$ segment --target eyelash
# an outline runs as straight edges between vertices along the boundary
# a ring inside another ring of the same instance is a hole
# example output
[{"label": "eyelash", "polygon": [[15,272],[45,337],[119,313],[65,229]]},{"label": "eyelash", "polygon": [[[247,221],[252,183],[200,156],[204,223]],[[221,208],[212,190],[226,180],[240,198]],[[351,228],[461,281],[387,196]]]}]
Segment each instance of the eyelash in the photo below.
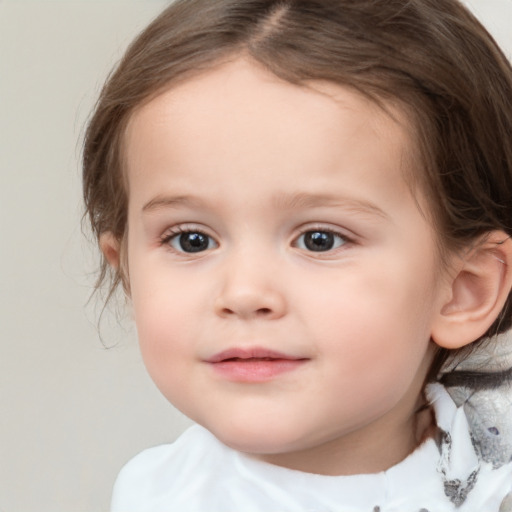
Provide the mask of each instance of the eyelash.
[{"label": "eyelash", "polygon": [[176,226],[165,232],[165,234],[160,238],[159,243],[160,246],[167,246],[171,250],[179,254],[193,254],[196,252],[206,252],[204,251],[194,251],[188,252],[179,250],[172,246],[171,242],[176,238],[184,234],[196,234],[206,238],[213,242],[218,246],[213,237],[209,235],[203,230],[199,228],[192,226]]},{"label": "eyelash", "polygon": [[[298,235],[293,238],[292,246],[296,247],[307,252],[319,255],[326,254],[333,254],[339,250],[343,250],[343,247],[348,244],[354,243],[353,239],[333,229],[320,226],[309,226],[300,231]],[[182,254],[191,254],[202,253],[217,247],[218,245],[214,238],[201,229],[193,226],[176,226],[167,231],[159,240],[159,246],[166,246],[175,253]],[[299,240],[309,233],[314,233],[327,234],[337,238],[339,242],[337,246],[322,250],[317,251],[299,246]],[[184,234],[195,234],[209,239],[207,248],[194,251],[187,251],[178,249],[172,246],[172,241]],[[212,241],[215,247],[210,247]]]},{"label": "eyelash", "polygon": [[[354,243],[353,239],[342,233],[334,229],[323,226],[307,226],[306,228],[302,229],[298,235],[294,239],[293,244],[294,246],[307,251],[309,253],[320,255],[325,254],[332,254],[336,253],[340,250],[343,250],[344,246],[348,244]],[[318,233],[331,235],[337,238],[341,242],[335,247],[330,248],[324,251],[321,250],[317,251],[305,249],[298,247],[298,243],[301,238],[309,233]]]}]

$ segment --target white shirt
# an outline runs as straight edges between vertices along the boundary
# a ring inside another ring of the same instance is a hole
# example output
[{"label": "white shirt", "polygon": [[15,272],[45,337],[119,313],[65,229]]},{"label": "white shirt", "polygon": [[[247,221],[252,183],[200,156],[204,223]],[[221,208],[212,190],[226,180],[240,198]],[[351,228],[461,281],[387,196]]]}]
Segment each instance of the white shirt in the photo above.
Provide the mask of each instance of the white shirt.
[{"label": "white shirt", "polygon": [[374,474],[347,476],[324,476],[292,470],[255,460],[224,445],[205,429],[197,425],[190,428],[174,443],[145,450],[129,462],[121,471],[114,488],[111,512],[449,512],[506,512],[512,509],[500,507],[506,496],[512,492],[512,462],[494,470],[492,465],[479,461],[472,446],[467,424],[462,408],[457,408],[442,386],[434,385],[429,388],[429,397],[433,404],[438,425],[445,434],[440,447],[433,439],[428,439],[403,461],[384,472]]}]

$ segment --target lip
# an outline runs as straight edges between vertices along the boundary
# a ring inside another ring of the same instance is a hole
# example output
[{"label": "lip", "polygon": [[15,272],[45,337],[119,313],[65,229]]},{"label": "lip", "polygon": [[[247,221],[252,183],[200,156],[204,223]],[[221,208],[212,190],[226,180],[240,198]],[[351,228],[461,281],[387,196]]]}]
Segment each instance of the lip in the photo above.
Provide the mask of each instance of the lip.
[{"label": "lip", "polygon": [[291,355],[260,347],[254,347],[250,348],[233,348],[218,353],[205,361],[210,364],[216,374],[225,379],[236,382],[263,382],[271,380],[283,374],[291,372],[303,366],[309,359],[301,357],[296,357]]}]

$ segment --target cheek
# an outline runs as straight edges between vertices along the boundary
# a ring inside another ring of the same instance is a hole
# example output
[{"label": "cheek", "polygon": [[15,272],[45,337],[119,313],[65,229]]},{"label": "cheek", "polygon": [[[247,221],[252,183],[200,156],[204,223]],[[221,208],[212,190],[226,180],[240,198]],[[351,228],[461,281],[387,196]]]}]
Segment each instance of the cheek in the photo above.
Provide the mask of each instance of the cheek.
[{"label": "cheek", "polygon": [[[425,355],[430,340],[430,320],[432,316],[432,284],[429,279],[422,279],[428,269],[423,268],[421,274],[417,274],[414,266],[391,258],[387,264],[382,258],[378,264],[355,267],[334,280],[331,276],[316,280],[319,292],[318,299],[310,300],[307,310],[309,336],[317,341],[319,351],[328,349],[338,367],[335,371],[344,371],[348,376],[364,368],[372,371],[366,374],[368,379],[385,380],[393,376],[393,372],[401,371],[405,379],[411,379]],[[297,296],[307,297],[307,287],[297,292]],[[307,309],[304,303],[302,310]]]},{"label": "cheek", "polygon": [[[362,266],[353,268],[336,277],[329,274],[322,277],[318,274],[306,280],[305,285],[294,293],[295,297],[302,297],[303,303],[302,310],[306,309],[309,317],[319,328],[330,330],[342,336],[349,332],[358,333],[366,338],[369,333],[381,330],[382,336],[390,332],[396,332],[400,336],[413,337],[416,331],[424,331],[431,312],[432,288],[426,281],[416,277],[414,272],[403,272],[394,265],[382,265],[370,270]],[[318,293],[312,293],[308,286],[309,282],[314,282]]]},{"label": "cheek", "polygon": [[189,401],[191,381],[195,378],[195,355],[194,332],[190,324],[185,323],[181,307],[183,303],[172,299],[158,300],[158,295],[154,294],[146,300],[134,305],[135,318],[141,355],[147,371],[154,383],[163,395],[176,407],[187,414],[187,405]]},{"label": "cheek", "polygon": [[197,295],[190,287],[182,286],[175,280],[167,277],[165,273],[159,272],[157,266],[147,265],[153,270],[137,272],[133,275],[131,288],[134,318],[136,324],[141,352],[148,370],[155,380],[159,379],[158,375],[166,373],[172,369],[172,374],[179,370],[179,366],[182,362],[180,356],[189,351],[193,346],[190,341],[194,334],[194,322],[187,321],[195,315],[194,309],[197,305]]}]

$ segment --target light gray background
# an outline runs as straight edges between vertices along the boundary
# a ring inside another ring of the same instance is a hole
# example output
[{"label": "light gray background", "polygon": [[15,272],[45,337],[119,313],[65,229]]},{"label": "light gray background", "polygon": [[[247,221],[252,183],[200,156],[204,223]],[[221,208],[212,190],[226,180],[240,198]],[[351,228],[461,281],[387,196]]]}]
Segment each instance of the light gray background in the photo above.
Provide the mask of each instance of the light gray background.
[{"label": "light gray background", "polygon": [[[111,312],[105,313],[101,331],[106,344],[115,346],[108,351],[103,348],[97,332],[98,302],[85,305],[91,292],[96,259],[94,246],[85,240],[80,231],[81,201],[79,161],[82,129],[104,78],[131,38],[168,2],[161,0],[63,0],[57,1],[0,0],[0,423],[0,512],[95,512],[108,510],[112,482],[123,463],[143,448],[173,440],[188,424],[188,420],[166,403],[144,372],[129,317],[121,320],[121,327]],[[507,51],[512,56],[512,0],[471,0],[467,1]]]}]

